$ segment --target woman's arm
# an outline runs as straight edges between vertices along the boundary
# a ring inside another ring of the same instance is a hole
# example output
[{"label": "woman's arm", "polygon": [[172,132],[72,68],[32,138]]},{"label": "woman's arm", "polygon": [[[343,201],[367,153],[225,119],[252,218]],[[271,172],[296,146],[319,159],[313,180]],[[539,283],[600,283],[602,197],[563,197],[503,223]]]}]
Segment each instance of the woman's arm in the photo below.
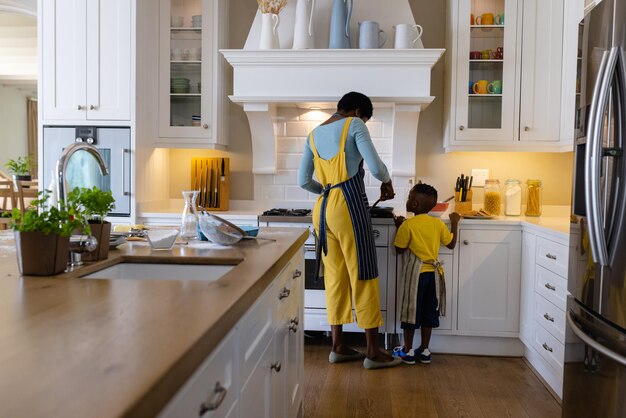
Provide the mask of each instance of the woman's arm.
[{"label": "woman's arm", "polygon": [[380,158],[375,148],[368,130],[363,121],[355,117],[352,122],[354,129],[355,139],[355,143],[359,152],[363,158],[373,176],[383,183],[391,183],[391,178],[385,165]]},{"label": "woman's arm", "polygon": [[313,160],[314,156],[309,144],[309,139],[307,139],[303,153],[303,155],[298,172],[298,185],[302,188],[312,193],[321,194],[323,189],[321,184],[313,179],[314,167]]}]

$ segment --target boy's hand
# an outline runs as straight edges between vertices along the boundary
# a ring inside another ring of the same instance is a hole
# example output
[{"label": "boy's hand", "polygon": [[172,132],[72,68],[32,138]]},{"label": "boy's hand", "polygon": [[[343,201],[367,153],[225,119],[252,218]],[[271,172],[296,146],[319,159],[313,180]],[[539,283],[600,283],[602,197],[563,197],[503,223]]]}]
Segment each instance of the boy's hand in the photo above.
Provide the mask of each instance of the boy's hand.
[{"label": "boy's hand", "polygon": [[404,222],[405,218],[406,217],[400,216],[394,216],[394,221],[396,228],[399,228],[402,223]]},{"label": "boy's hand", "polygon": [[459,222],[460,218],[460,215],[458,214],[459,213],[453,212],[449,214],[449,218],[451,222],[456,223],[454,222]]}]

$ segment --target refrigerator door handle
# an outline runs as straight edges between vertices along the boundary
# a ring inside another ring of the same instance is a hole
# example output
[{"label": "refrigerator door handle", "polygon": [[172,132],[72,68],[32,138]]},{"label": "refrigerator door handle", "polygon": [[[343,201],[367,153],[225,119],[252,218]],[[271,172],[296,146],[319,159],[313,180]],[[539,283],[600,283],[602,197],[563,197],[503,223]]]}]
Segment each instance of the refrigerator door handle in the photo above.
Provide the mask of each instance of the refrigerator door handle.
[{"label": "refrigerator door handle", "polygon": [[571,311],[568,311],[566,317],[567,323],[576,336],[581,339],[584,343],[593,349],[620,364],[626,367],[626,357],[619,354],[602,345],[593,339],[589,336],[580,328],[572,317]]},{"label": "refrigerator door handle", "polygon": [[614,48],[604,52],[595,85],[590,108],[590,120],[587,133],[588,142],[585,157],[586,161],[585,170],[585,199],[589,232],[589,240],[594,262],[604,266],[608,265],[608,253],[605,235],[603,231],[602,212],[600,202],[600,167],[602,156],[602,136],[604,125],[604,115],[613,78],[618,60],[618,48]]}]

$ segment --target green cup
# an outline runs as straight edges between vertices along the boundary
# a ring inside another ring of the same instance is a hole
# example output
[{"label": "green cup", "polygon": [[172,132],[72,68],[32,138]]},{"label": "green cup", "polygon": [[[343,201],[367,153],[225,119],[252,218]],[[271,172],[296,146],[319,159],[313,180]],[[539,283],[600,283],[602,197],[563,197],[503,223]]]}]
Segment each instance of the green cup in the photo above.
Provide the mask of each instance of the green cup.
[{"label": "green cup", "polygon": [[487,90],[488,94],[502,94],[502,81],[500,80],[494,80],[487,85]]}]

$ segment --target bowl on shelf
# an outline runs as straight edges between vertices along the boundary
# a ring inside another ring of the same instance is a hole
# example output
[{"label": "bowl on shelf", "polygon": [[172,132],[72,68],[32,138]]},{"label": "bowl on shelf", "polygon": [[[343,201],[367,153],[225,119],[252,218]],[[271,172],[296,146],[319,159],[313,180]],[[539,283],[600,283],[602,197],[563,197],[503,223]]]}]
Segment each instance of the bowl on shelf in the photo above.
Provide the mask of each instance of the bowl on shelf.
[{"label": "bowl on shelf", "polygon": [[445,213],[449,206],[449,202],[439,202],[427,213],[431,216],[436,217],[441,217],[443,213]]}]

